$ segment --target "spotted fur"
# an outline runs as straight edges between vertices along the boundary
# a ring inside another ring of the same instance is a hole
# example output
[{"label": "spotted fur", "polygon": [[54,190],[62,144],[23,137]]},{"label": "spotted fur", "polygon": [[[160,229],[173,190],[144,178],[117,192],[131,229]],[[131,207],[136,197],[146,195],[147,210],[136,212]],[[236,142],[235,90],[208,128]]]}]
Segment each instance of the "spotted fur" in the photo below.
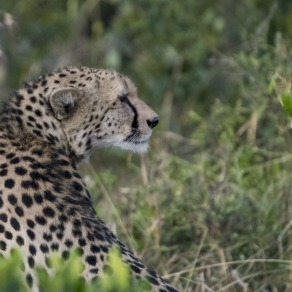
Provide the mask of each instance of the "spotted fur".
[{"label": "spotted fur", "polygon": [[99,275],[106,264],[109,249],[116,246],[121,252],[122,258],[130,267],[134,276],[147,279],[151,284],[155,292],[176,291],[154,272],[150,270],[121,243],[96,215],[88,192],[76,168],[77,164],[88,155],[95,147],[117,147],[136,152],[141,152],[146,150],[152,130],[158,123],[157,114],[138,98],[136,88],[128,78],[114,71],[83,68],[66,68],[38,78],[13,94],[0,115],[0,252],[8,257],[12,248],[20,248],[25,260],[24,266],[26,282],[33,291],[37,291],[37,280],[34,274],[34,267],[39,266],[51,272],[48,260],[52,252],[56,252],[64,258],[68,257],[69,252],[74,249],[80,249],[85,267],[84,276],[88,281]]}]

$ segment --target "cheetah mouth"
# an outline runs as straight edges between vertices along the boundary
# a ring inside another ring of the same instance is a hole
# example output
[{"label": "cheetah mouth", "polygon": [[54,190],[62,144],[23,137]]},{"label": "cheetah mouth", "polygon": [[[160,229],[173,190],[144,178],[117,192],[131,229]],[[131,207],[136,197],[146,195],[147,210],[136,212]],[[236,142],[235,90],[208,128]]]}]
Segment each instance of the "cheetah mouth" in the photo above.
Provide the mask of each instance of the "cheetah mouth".
[{"label": "cheetah mouth", "polygon": [[146,151],[148,147],[150,137],[136,137],[135,139],[125,140],[119,143],[118,142],[118,147],[122,149],[127,150],[132,152],[141,153]]},{"label": "cheetah mouth", "polygon": [[132,129],[131,133],[125,138],[123,142],[130,143],[130,144],[139,145],[148,144],[152,131],[148,132],[147,134],[143,134],[139,131],[135,129]]},{"label": "cheetah mouth", "polygon": [[132,141],[132,143],[137,145],[142,144],[148,144],[149,140],[149,138],[141,141]]}]

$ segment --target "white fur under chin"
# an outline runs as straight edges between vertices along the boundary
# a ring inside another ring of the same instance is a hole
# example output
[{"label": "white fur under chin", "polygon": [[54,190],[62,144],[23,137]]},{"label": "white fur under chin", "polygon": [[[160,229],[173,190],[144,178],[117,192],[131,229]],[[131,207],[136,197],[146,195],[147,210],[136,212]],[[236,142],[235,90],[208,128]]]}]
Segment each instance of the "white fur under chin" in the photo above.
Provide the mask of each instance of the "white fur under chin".
[{"label": "white fur under chin", "polygon": [[93,142],[93,147],[104,148],[117,148],[125,150],[136,153],[142,153],[147,151],[149,143],[149,139],[151,135],[150,131],[148,134],[138,138],[141,138],[130,141],[125,141],[125,137],[121,135],[113,137],[110,137],[106,140],[97,140],[94,144]]},{"label": "white fur under chin", "polygon": [[116,142],[107,142],[103,141],[103,143],[98,143],[98,145],[95,145],[96,147],[101,148],[117,148],[125,150],[136,153],[142,153],[147,151],[148,147],[148,141],[146,141],[139,143],[134,143],[122,141]]},{"label": "white fur under chin", "polygon": [[121,142],[116,144],[115,146],[121,149],[137,153],[143,153],[147,151],[148,147],[148,142],[138,143],[140,144],[135,144],[127,142]]}]

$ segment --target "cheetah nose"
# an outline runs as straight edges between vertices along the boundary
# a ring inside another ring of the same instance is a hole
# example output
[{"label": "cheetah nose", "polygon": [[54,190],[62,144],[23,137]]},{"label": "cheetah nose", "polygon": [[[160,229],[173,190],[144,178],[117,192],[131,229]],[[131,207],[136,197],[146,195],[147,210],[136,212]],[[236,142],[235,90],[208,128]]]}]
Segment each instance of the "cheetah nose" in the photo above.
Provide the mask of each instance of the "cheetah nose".
[{"label": "cheetah nose", "polygon": [[151,120],[147,119],[147,123],[150,128],[153,129],[156,125],[157,127],[157,125],[159,122],[159,117],[157,116],[155,117]]}]

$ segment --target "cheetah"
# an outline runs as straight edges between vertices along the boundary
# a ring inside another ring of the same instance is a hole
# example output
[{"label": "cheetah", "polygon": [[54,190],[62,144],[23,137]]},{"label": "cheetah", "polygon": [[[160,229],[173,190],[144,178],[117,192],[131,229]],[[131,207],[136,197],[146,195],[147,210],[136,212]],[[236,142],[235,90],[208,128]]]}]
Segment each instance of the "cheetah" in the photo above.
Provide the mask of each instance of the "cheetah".
[{"label": "cheetah", "polygon": [[120,251],[122,259],[130,268],[133,277],[146,279],[150,284],[154,292],[177,291],[153,271],[148,268],[130,251],[119,240],[96,215],[89,193],[77,170],[78,163],[90,155],[95,147],[116,147],[134,152],[142,152],[146,150],[153,129],[159,122],[158,115],[138,97],[136,87],[129,78],[115,71],[82,67],[67,67],[39,77],[37,80],[26,83],[24,87],[15,92],[4,106],[0,115],[0,253],[7,258],[13,248],[20,249],[24,259],[24,277],[31,291],[38,291],[37,279],[34,273],[34,266],[45,268],[50,274],[50,267],[48,259],[52,253],[57,253],[65,259],[71,250],[80,249],[84,268],[83,277],[89,281],[101,274],[107,262],[107,256],[110,249],[115,246]]}]

